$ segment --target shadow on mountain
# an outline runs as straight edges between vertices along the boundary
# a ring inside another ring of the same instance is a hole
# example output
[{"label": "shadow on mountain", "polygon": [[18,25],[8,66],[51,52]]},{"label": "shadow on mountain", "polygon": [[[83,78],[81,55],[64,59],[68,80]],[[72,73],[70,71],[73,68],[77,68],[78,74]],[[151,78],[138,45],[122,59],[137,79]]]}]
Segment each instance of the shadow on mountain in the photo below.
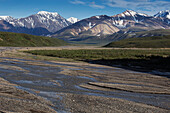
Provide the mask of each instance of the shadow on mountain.
[{"label": "shadow on mountain", "polygon": [[151,74],[159,75],[160,76],[164,76],[170,78],[170,57],[153,56],[147,56],[149,57],[143,56],[138,56],[139,58],[143,57],[146,59],[114,59],[108,60],[104,59],[98,60],[87,61],[94,64],[98,64],[110,66],[126,69],[136,71],[143,72],[147,72],[145,73],[151,72]]},{"label": "shadow on mountain", "polygon": [[33,35],[42,36],[43,35],[44,36],[50,34],[50,33],[47,29],[39,27],[40,28],[30,28],[30,29],[23,27],[18,27],[10,29],[6,30],[3,31],[7,32],[11,32],[18,33],[23,33]]},{"label": "shadow on mountain", "polygon": [[3,20],[0,20],[0,31],[4,32],[8,32],[21,33],[29,34],[34,35],[41,36],[45,36],[49,34],[51,34],[51,32],[50,32],[45,28],[41,27],[33,28],[19,27],[15,27],[11,24]]}]

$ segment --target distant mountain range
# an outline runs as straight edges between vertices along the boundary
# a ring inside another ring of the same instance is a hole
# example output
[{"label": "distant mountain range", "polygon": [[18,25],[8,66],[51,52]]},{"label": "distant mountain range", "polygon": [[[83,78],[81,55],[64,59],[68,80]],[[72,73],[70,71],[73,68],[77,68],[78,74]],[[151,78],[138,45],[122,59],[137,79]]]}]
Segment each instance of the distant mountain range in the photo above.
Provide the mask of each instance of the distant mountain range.
[{"label": "distant mountain range", "polygon": [[148,31],[158,29],[170,29],[170,11],[168,10],[159,12],[153,16],[145,15],[147,14],[140,13],[130,10],[126,10],[126,11],[120,14],[115,15],[111,16],[103,15],[95,16],[81,20],[79,20],[76,18],[72,17],[68,19],[66,19],[61,16],[57,13],[53,12],[41,11],[36,14],[23,18],[16,19],[12,17],[8,16],[0,16],[0,31],[15,32],[20,33],[24,33],[36,35],[50,36],[60,38],[65,40],[74,41],[84,40],[88,39],[92,37],[96,40],[103,38],[105,38],[109,35],[120,34],[126,34],[130,33],[132,34],[137,32]]},{"label": "distant mountain range", "polygon": [[43,36],[41,35],[45,36],[51,33],[52,32],[50,32],[45,28],[40,27],[34,28],[20,27],[16,27],[11,24],[8,22],[4,20],[0,20],[0,31],[8,32],[23,33],[29,34]]},{"label": "distant mountain range", "polygon": [[[169,17],[170,15],[170,11],[168,10],[159,12],[154,16],[150,16],[145,14],[134,12],[136,11],[129,10],[124,11],[126,12],[112,16],[103,15],[90,17],[91,18],[84,19],[76,23],[69,26],[58,31],[52,36],[57,37],[58,37],[63,39],[73,41],[77,41],[89,39],[89,37],[98,37],[98,39],[100,39],[104,37],[104,39],[106,35],[110,35],[118,32],[124,34],[136,32],[147,31],[157,29],[170,29],[170,21]],[[97,41],[97,38],[95,38],[96,39]]]},{"label": "distant mountain range", "polygon": [[[55,32],[59,30],[72,24],[72,23],[68,21],[57,13],[55,12],[51,12],[41,11],[36,14],[23,18],[16,19],[12,17],[8,16],[0,16],[0,27],[1,25],[0,31],[6,31],[15,32],[31,34],[40,35],[47,35]],[[36,30],[34,29],[39,30],[39,34],[33,32]],[[20,29],[24,29],[22,30],[20,30]],[[9,27],[4,27],[7,26]]]}]

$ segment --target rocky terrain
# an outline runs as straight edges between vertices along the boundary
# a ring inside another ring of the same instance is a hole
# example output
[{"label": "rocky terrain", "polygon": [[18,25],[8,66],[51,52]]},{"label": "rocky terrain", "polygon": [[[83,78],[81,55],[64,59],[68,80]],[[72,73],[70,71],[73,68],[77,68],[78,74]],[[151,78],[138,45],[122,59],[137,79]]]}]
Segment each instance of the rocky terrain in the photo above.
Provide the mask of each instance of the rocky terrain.
[{"label": "rocky terrain", "polygon": [[52,109],[52,106],[54,106],[51,102],[46,100],[43,98],[19,89],[18,89],[16,84],[12,84],[2,78],[0,78],[0,112],[3,113],[16,113],[20,112],[25,113],[46,113],[48,112],[53,113],[57,113],[56,111]]}]

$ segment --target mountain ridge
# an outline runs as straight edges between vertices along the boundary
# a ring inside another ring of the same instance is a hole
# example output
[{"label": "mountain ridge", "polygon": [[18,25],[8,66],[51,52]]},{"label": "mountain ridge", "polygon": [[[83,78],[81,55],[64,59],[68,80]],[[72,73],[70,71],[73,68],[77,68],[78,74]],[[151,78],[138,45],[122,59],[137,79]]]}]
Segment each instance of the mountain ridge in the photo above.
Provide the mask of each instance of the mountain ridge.
[{"label": "mountain ridge", "polygon": [[85,39],[89,37],[95,36],[99,38],[99,39],[103,37],[103,35],[110,35],[120,31],[126,34],[126,33],[142,31],[147,31],[157,29],[170,29],[170,24],[167,19],[167,17],[164,22],[161,18],[147,15],[142,13],[139,13],[131,10],[127,10],[123,12],[123,13],[111,16],[103,15],[92,16],[92,17],[84,19],[74,24],[64,28],[65,29],[62,29],[53,34],[53,37],[57,37],[62,39],[70,41],[78,39]]},{"label": "mountain ridge", "polygon": [[156,17],[165,18],[170,19],[170,10],[164,10],[166,11],[161,11],[159,12],[155,15],[153,16]]},{"label": "mountain ridge", "polygon": [[27,17],[23,18],[15,19],[11,21],[7,21],[15,27],[20,27],[33,28],[40,27],[45,28],[49,31],[51,32],[55,32],[67,26],[71,25],[71,23],[69,22],[64,18],[57,13],[55,12],[39,11],[37,14],[31,15]]},{"label": "mountain ridge", "polygon": [[[39,29],[37,28],[43,29],[47,29],[45,30],[49,32],[49,34],[50,34],[59,30],[72,24],[72,23],[68,21],[57,13],[58,12],[50,12],[44,11],[40,11],[36,14],[34,14],[27,17],[15,19],[15,18],[8,16],[0,16],[0,20],[3,20],[7,22],[11,25],[14,26],[8,31],[12,32],[16,32],[17,31],[12,29],[17,28],[15,29],[20,28],[26,29],[25,30],[25,32],[21,32],[19,31],[17,32],[23,33],[27,33],[26,30],[27,29]],[[30,33],[30,30],[28,30],[28,34],[32,34],[37,35],[34,33]],[[42,34],[49,35],[46,33],[42,33],[44,32],[40,33],[40,35],[44,35]]]},{"label": "mountain ridge", "polygon": [[[61,16],[56,12],[39,11],[37,14],[34,14],[27,17],[16,19],[12,17],[8,16],[0,16],[0,21],[1,31],[5,31],[21,33],[26,33],[28,34],[49,36],[50,35],[54,37],[58,37],[63,39],[70,40],[75,39],[76,37],[80,38],[83,37],[83,38],[87,37],[96,36],[100,38],[104,35],[110,35],[117,32],[122,31],[120,32],[127,33],[141,31],[145,31],[157,29],[170,29],[170,27],[169,10],[163,11],[158,12],[155,16],[150,16],[146,14],[136,12],[132,10],[127,10],[123,12],[122,13],[111,16],[104,15],[100,15],[94,16],[87,18],[78,21],[78,19],[72,17],[70,18],[71,22]],[[35,33],[38,29],[39,33]],[[7,22],[2,22],[2,20],[6,21]]]}]

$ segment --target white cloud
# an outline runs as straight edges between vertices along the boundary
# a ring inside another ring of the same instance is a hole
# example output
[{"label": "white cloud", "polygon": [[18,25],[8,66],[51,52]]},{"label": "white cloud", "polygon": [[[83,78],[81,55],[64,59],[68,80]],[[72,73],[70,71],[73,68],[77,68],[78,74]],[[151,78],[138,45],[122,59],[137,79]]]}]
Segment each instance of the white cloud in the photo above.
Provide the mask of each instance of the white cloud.
[{"label": "white cloud", "polygon": [[78,0],[71,1],[72,4],[78,4],[85,5],[86,3],[82,1]]},{"label": "white cloud", "polygon": [[152,0],[152,2],[149,0],[127,0],[129,1],[125,0],[105,0],[106,3],[104,4],[110,6],[110,7],[114,7],[123,8],[130,9],[140,12],[146,13],[152,15],[162,10],[168,10],[170,5],[170,2],[169,1],[165,1],[157,0],[153,2]]},{"label": "white cloud", "polygon": [[91,2],[89,6],[93,8],[104,9],[106,7],[102,5],[97,5],[95,2]]},{"label": "white cloud", "polygon": [[70,1],[70,3],[75,4],[83,5],[87,6],[98,9],[104,9],[106,7],[103,5],[99,5],[94,2],[90,2],[86,1],[86,2],[79,0],[73,0],[75,1]]},{"label": "white cloud", "polygon": [[[159,11],[166,10],[170,10],[170,1],[160,0],[100,0],[101,2],[101,4],[96,4],[96,2],[88,2],[91,0],[82,1],[84,0],[72,0],[71,3],[73,4],[77,4],[82,5],[89,6],[93,8],[100,9],[104,9],[104,8],[109,6],[110,7],[114,7],[128,9],[143,13],[145,13],[149,15],[153,15],[159,12]],[[96,0],[92,0],[94,1]]]}]

